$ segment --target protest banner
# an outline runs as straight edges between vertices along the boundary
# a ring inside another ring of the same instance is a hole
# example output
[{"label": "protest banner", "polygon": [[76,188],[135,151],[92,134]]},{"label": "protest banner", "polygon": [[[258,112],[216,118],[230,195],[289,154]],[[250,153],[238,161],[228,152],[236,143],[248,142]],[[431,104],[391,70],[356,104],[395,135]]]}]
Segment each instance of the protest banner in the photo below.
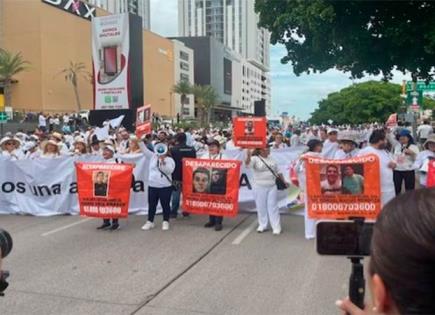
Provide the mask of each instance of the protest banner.
[{"label": "protest banner", "polygon": [[183,208],[186,212],[211,215],[233,217],[237,215],[239,207],[239,184],[241,161],[233,160],[217,160],[195,159],[183,159]]},{"label": "protest banner", "polygon": [[136,122],[136,137],[140,139],[143,135],[152,133],[151,132],[152,127],[151,122],[151,105],[148,104],[137,109]]},{"label": "protest banner", "polygon": [[133,166],[129,164],[99,163],[77,163],[76,166],[79,204],[80,208],[80,215],[84,216],[106,218],[124,218],[128,216],[129,203]]},{"label": "protest banner", "polygon": [[428,167],[427,183],[427,187],[435,187],[435,160],[433,159],[431,160],[429,160]]},{"label": "protest banner", "polygon": [[381,205],[379,163],[377,156],[373,155],[367,155],[344,160],[334,160],[324,159],[317,157],[309,157],[305,159],[306,166],[307,182],[308,214],[311,219],[345,219],[351,217],[363,217],[367,219],[376,219],[381,209]]},{"label": "protest banner", "polygon": [[266,137],[267,133],[267,122],[265,117],[233,117],[233,130],[234,142],[235,146],[246,148],[262,148],[266,147],[267,143]]}]

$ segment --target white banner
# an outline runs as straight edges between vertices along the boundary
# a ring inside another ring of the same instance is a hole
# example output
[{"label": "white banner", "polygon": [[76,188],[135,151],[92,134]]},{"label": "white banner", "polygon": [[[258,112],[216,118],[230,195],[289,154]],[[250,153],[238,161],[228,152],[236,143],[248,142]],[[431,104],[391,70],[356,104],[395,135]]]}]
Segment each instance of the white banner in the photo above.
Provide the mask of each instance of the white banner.
[{"label": "white banner", "polygon": [[[102,161],[101,157],[88,155],[83,157],[65,157],[57,159],[45,159],[10,161],[0,157],[0,214],[29,214],[39,216],[46,216],[62,214],[79,214],[76,177],[74,163],[78,161],[85,161],[89,162]],[[146,214],[148,206],[147,196],[148,184],[148,159],[142,154],[123,155],[119,160],[129,163],[134,163],[135,182],[130,199],[129,213]],[[251,171],[243,166],[240,181],[240,189],[239,202],[251,203],[241,208],[244,210],[252,210],[256,208],[253,202],[254,198],[252,190],[253,185]],[[288,180],[290,164],[301,154],[301,148],[276,150],[272,152],[272,156],[279,163],[279,168]],[[225,155],[240,160],[244,160],[244,152],[239,150],[225,151]],[[287,197],[285,190],[280,195],[280,207],[284,207],[291,201]]]},{"label": "white banner", "polygon": [[94,106],[96,110],[103,109],[129,109],[129,103],[128,77],[129,57],[130,38],[129,29],[129,19],[128,14],[119,14],[100,17],[97,17],[92,20],[92,43],[94,76],[94,84],[95,102]]}]

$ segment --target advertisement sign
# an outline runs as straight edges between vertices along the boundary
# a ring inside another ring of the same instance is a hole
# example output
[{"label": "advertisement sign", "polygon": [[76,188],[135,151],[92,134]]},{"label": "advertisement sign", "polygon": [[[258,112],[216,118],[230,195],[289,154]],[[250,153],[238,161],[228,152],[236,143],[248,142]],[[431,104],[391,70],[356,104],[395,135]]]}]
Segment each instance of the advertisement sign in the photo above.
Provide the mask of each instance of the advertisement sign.
[{"label": "advertisement sign", "polygon": [[239,207],[238,201],[239,191],[239,184],[241,161],[233,160],[217,160],[195,159],[183,159],[183,209],[187,212],[198,214],[203,214],[232,217],[237,215]]},{"label": "advertisement sign", "polygon": [[373,155],[367,155],[350,159],[340,160],[331,160],[314,157],[307,157],[305,161],[306,165],[308,209],[308,214],[310,218],[317,219],[345,219],[351,217],[363,217],[369,219],[376,219],[381,209],[380,188],[379,161],[377,156]]},{"label": "advertisement sign", "polygon": [[435,187],[435,160],[433,159],[429,161],[428,168],[427,185],[427,187]]},{"label": "advertisement sign", "polygon": [[128,13],[94,18],[92,22],[92,42],[93,58],[95,110],[130,109],[129,81],[128,79],[130,63],[129,61],[130,47],[129,20]]},{"label": "advertisement sign", "polygon": [[96,8],[89,4],[78,0],[42,0],[42,2],[48,4],[65,11],[76,15],[85,19],[90,20],[96,16]]},{"label": "advertisement sign", "polygon": [[124,218],[128,216],[130,194],[133,166],[129,164],[97,163],[77,163],[76,167],[80,215],[83,216],[105,218]]},{"label": "advertisement sign", "polygon": [[149,104],[144,106],[137,109],[136,122],[136,131],[135,133],[137,138],[139,139],[143,136],[141,135],[150,134],[152,129],[151,118],[152,120],[151,113],[151,105],[149,105]]},{"label": "advertisement sign", "polygon": [[235,146],[243,148],[262,148],[266,147],[267,142],[266,138],[267,132],[267,122],[265,117],[233,117],[233,133]]}]

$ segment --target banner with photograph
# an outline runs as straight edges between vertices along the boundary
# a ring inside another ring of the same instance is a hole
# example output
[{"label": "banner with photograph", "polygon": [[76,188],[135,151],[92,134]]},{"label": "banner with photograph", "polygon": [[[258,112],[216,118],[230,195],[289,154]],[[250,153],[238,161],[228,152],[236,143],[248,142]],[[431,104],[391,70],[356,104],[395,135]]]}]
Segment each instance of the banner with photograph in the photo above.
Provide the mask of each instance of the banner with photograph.
[{"label": "banner with photograph", "polygon": [[136,131],[135,133],[137,138],[140,139],[143,135],[150,134],[152,129],[151,120],[152,119],[151,114],[151,105],[149,104],[144,106],[137,108],[136,123]]},{"label": "banner with photograph", "polygon": [[233,134],[235,147],[236,146],[243,148],[262,148],[266,147],[267,141],[266,137],[267,133],[267,121],[265,117],[233,117]]},{"label": "banner with photograph", "polygon": [[108,218],[124,218],[128,216],[130,194],[133,166],[129,164],[99,163],[77,163],[76,166],[79,204],[81,216]]},{"label": "banner with photograph", "polygon": [[308,210],[309,217],[315,219],[343,219],[351,217],[363,217],[369,219],[376,219],[381,210],[379,162],[378,157],[374,155],[368,155],[344,160],[332,160],[315,157],[307,157],[305,161],[306,165]]},{"label": "banner with photograph", "polygon": [[217,160],[195,159],[183,159],[183,209],[187,212],[199,214],[203,214],[232,217],[238,215],[239,203],[239,184],[241,161],[233,160]]},{"label": "banner with photograph", "polygon": [[428,167],[427,183],[427,187],[435,187],[435,160],[431,159],[433,160],[429,160]]},{"label": "banner with photograph", "polygon": [[120,14],[97,17],[92,20],[92,43],[94,83],[94,109],[99,110],[126,109],[130,108],[129,81],[129,55],[130,45],[129,22],[129,17],[126,12],[125,14]]}]

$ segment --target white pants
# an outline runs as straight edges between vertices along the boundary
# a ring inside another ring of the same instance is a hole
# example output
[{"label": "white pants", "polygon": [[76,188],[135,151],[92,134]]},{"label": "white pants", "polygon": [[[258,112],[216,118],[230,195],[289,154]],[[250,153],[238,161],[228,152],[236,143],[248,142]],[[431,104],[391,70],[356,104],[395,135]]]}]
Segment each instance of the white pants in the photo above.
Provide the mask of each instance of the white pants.
[{"label": "white pants", "polygon": [[271,187],[264,187],[258,186],[254,187],[255,199],[256,206],[257,210],[259,227],[264,229],[267,228],[269,220],[271,226],[274,231],[281,231],[280,217],[277,196],[277,188],[275,185]]},{"label": "white pants", "polygon": [[308,204],[306,194],[305,196],[305,204],[304,215],[305,233],[305,237],[306,239],[310,239],[315,238],[315,234],[316,220],[308,218]]}]

